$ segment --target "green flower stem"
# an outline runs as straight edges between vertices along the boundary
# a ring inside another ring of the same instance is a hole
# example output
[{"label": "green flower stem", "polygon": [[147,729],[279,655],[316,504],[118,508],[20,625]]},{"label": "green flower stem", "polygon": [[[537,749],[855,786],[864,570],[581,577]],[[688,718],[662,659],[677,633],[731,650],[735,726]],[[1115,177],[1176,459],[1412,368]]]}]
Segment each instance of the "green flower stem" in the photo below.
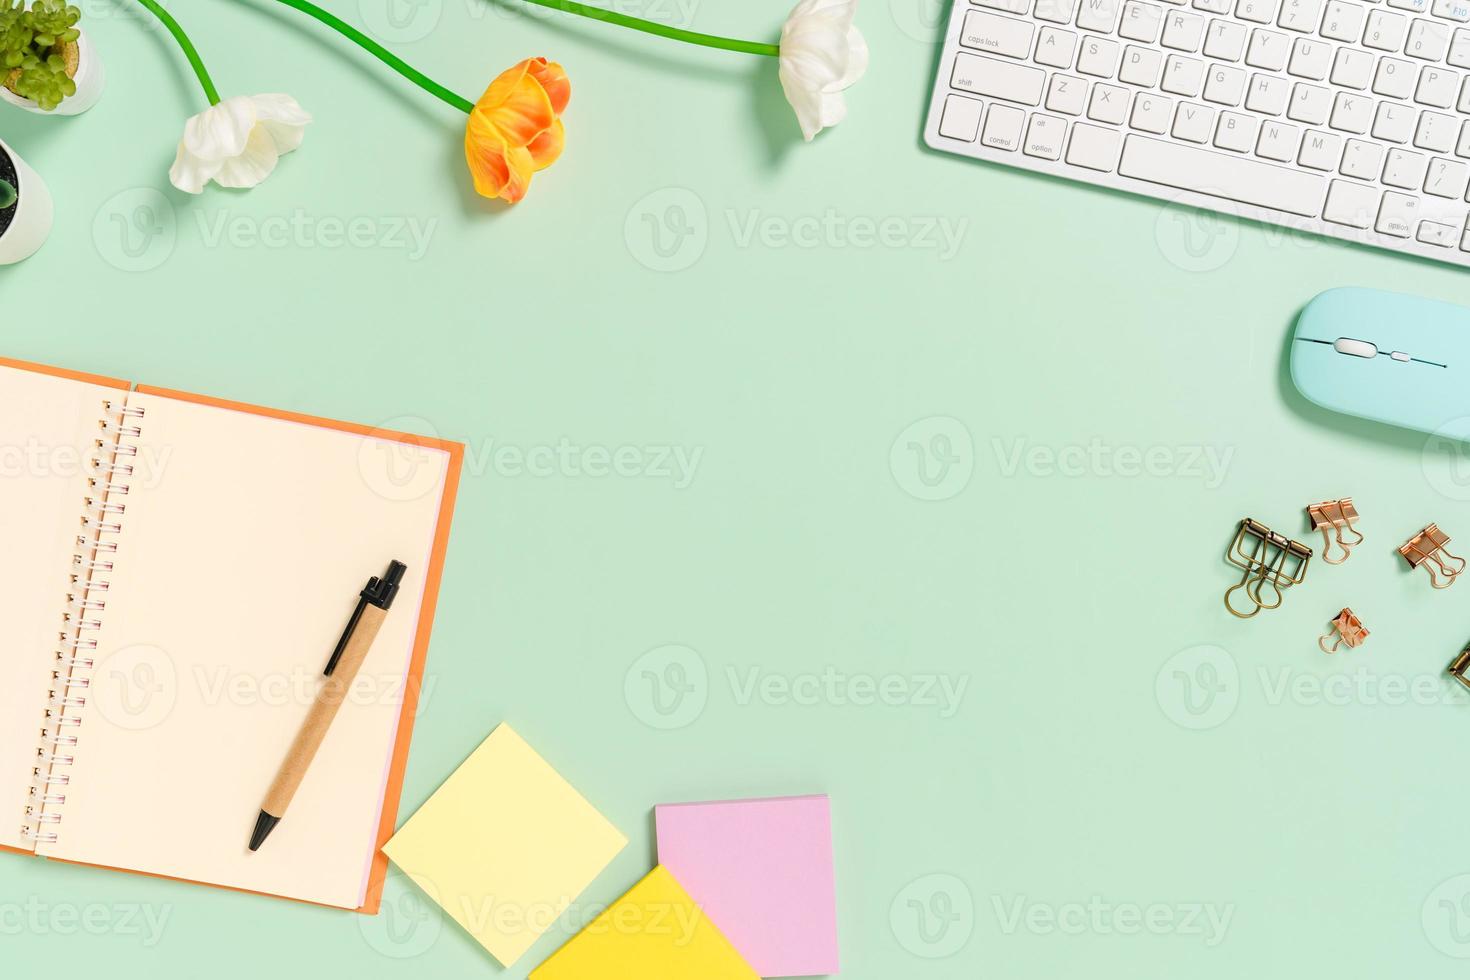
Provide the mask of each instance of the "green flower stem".
[{"label": "green flower stem", "polygon": [[681,29],[570,0],[525,0],[527,2],[592,19],[599,20],[651,34],[684,42],[719,49],[778,58],[780,51],[779,44],[746,41],[699,33]]},{"label": "green flower stem", "polygon": [[308,15],[341,34],[364,49],[416,85],[448,104],[468,114],[474,110],[474,103],[431,79],[408,64],[359,30],[327,11],[306,0],[277,0],[282,3]]},{"label": "green flower stem", "polygon": [[156,16],[168,30],[182,49],[194,71],[210,104],[217,105],[221,100],[212,80],[197,51],[187,35],[172,15],[155,0],[139,0],[140,4]]}]

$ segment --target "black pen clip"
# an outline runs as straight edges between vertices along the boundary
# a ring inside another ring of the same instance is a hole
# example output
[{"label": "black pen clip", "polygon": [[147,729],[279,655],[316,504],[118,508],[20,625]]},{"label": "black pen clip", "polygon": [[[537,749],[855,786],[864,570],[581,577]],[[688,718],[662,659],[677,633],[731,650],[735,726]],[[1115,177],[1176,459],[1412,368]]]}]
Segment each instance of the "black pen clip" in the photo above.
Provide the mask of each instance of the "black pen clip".
[{"label": "black pen clip", "polygon": [[332,676],[347,646],[356,630],[366,606],[370,604],[385,610],[390,608],[399,590],[401,581],[407,569],[402,562],[392,560],[383,578],[373,576],[360,594],[358,601],[324,671],[324,676]]}]

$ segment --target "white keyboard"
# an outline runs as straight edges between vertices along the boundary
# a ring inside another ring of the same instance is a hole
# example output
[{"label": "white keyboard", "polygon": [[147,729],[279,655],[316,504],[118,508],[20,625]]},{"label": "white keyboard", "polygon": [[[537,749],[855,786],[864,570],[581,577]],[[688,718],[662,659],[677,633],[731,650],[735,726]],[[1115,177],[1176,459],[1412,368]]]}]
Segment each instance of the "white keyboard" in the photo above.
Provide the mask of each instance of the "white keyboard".
[{"label": "white keyboard", "polygon": [[1470,0],[1165,0],[955,0],[924,136],[930,147],[1470,267],[1467,190],[1470,185]]}]

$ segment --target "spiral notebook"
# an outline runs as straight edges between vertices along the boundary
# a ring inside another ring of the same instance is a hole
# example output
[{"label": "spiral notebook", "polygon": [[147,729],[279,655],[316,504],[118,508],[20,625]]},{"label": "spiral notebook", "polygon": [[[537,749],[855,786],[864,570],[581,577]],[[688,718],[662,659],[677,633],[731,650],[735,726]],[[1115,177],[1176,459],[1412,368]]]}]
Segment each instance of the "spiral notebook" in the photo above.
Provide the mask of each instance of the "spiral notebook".
[{"label": "spiral notebook", "polygon": [[[0,359],[0,847],[53,859],[157,875],[376,914],[387,865],[380,851],[394,827],[462,455],[462,446]],[[314,697],[322,670],[363,583],[395,557],[409,565],[401,593],[310,773],[268,846],[253,854],[246,847],[262,799]]]}]

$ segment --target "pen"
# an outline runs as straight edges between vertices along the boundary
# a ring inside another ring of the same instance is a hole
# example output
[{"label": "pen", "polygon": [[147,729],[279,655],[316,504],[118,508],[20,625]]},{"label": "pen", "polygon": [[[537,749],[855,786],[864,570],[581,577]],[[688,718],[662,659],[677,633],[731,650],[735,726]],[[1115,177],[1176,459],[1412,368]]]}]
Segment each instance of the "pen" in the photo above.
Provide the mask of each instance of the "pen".
[{"label": "pen", "polygon": [[323,672],[327,678],[265,798],[249,843],[250,852],[257,851],[285,814],[351,687],[374,641],[397,594],[407,566],[394,559],[382,578],[372,577],[360,594],[358,602]]}]

